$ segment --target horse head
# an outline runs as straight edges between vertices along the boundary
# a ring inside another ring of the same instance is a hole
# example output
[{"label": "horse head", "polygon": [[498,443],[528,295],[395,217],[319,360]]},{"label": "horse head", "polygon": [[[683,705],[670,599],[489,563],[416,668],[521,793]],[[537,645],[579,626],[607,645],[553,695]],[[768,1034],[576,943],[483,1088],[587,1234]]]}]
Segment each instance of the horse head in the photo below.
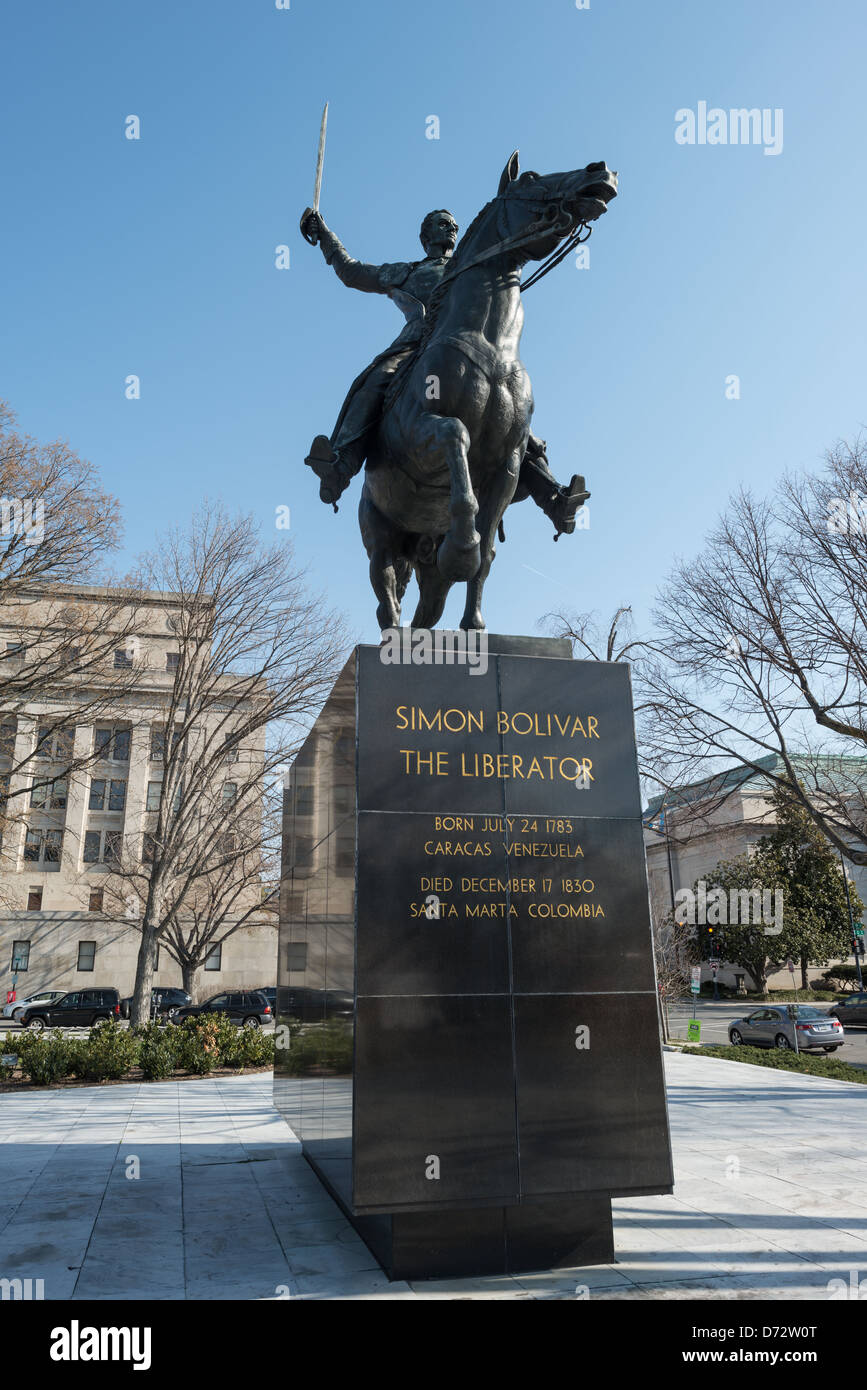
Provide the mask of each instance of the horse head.
[{"label": "horse head", "polygon": [[572,234],[583,224],[592,222],[605,213],[608,202],[617,195],[617,174],[608,169],[604,161],[590,164],[582,169],[542,175],[534,171],[519,172],[518,152],[514,151],[501,176],[495,203],[499,204],[499,228],[501,237],[516,242],[515,253],[519,262],[541,259],[552,253],[563,239]]}]

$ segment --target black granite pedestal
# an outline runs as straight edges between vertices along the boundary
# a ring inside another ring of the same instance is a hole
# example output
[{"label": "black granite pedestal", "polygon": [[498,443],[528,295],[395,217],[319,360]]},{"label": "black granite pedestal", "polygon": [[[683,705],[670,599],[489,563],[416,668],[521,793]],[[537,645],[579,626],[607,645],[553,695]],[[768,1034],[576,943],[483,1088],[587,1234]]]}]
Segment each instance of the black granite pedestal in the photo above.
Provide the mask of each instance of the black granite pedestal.
[{"label": "black granite pedestal", "polygon": [[285,800],[285,854],[279,942],[275,1102],[301,1141],[305,1155],[392,1279],[481,1274],[598,1263],[612,1259],[611,1196],[671,1191],[672,1183],[628,667],[572,660],[566,642],[491,636],[482,664],[385,664],[377,647],[357,647],[295,762]]}]

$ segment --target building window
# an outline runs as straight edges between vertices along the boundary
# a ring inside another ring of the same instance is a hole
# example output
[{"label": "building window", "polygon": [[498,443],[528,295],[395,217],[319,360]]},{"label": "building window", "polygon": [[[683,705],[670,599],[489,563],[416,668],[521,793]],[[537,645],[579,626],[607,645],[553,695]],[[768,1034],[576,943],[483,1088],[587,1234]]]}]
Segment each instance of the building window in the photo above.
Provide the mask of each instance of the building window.
[{"label": "building window", "polygon": [[296,815],[301,816],[308,817],[313,815],[314,805],[314,788],[312,784],[304,783],[298,783],[296,787]]},{"label": "building window", "polygon": [[114,669],[132,669],[133,665],[133,652],[129,649],[116,649],[114,652]]},{"label": "building window", "polygon": [[45,832],[43,851],[44,862],[57,864],[61,863],[63,831],[50,829]]},{"label": "building window", "polygon": [[28,890],[28,911],[40,911],[42,906],[43,890],[41,886],[31,886]]},{"label": "building window", "polygon": [[204,970],[209,971],[221,971],[221,954],[222,948],[221,944],[213,947],[204,962]]},{"label": "building window", "polygon": [[89,810],[103,810],[104,806],[106,783],[105,779],[91,779],[90,789],[89,806]]},{"label": "building window", "polygon": [[178,672],[180,656],[178,652],[166,652],[166,671],[170,673]]},{"label": "building window", "polygon": [[310,870],[313,865],[313,842],[311,838],[298,836],[295,841],[294,848],[294,867],[299,871]]},{"label": "building window", "polygon": [[83,860],[84,864],[105,863],[117,863],[120,857],[122,837],[121,832],[117,831],[87,830],[84,837]]},{"label": "building window", "polygon": [[126,793],[126,780],[112,780],[110,784],[108,806],[108,810],[115,812],[124,810]]},{"label": "building window", "polygon": [[96,941],[79,941],[78,946],[78,960],[77,967],[78,971],[92,972],[94,969],[96,946]]},{"label": "building window", "polygon": [[148,864],[154,864],[156,855],[156,841],[154,836],[145,832],[143,839],[142,862]]},{"label": "building window", "polygon": [[159,810],[160,803],[162,792],[162,781],[153,781],[148,783],[146,798],[146,811],[151,812],[155,812]]},{"label": "building window", "polygon": [[0,724],[0,756],[9,757],[14,757],[14,748],[17,730],[17,723],[8,721]]},{"label": "building window", "polygon": [[237,784],[233,782],[224,782],[222,789],[222,801],[224,806],[231,806],[235,803],[237,792]]},{"label": "building window", "polygon": [[[166,730],[164,726],[152,726],[150,742],[150,761],[165,761],[166,751]],[[182,736],[182,731],[177,729],[172,731],[172,752],[176,748]]]},{"label": "building window", "polygon": [[24,851],[24,862],[31,863],[59,864],[61,860],[63,834],[63,830],[50,830],[28,829],[26,833]]},{"label": "building window", "polygon": [[288,970],[305,970],[307,962],[307,943],[290,943],[287,948],[287,966]]},{"label": "building window", "polygon": [[224,834],[217,837],[216,844],[218,854],[226,860],[230,859],[235,853],[236,842],[234,834]]},{"label": "building window", "polygon": [[354,822],[350,820],[338,829],[336,836],[336,844],[335,867],[339,870],[345,871],[354,869],[355,859],[355,845]]},{"label": "building window", "polygon": [[73,755],[75,728],[66,728],[54,729],[50,726],[39,726],[37,733],[37,741],[33,756],[40,759],[52,759],[56,761],[70,761]]},{"label": "building window", "polygon": [[[30,940],[15,940],[12,947],[11,972],[16,973],[26,972],[29,968],[30,946]],[[38,891],[41,899],[41,890]]]},{"label": "building window", "polygon": [[231,741],[236,736],[232,734],[226,734],[224,738],[224,761],[228,763],[233,763],[239,761],[239,748],[236,746],[229,746]]},{"label": "building window", "polygon": [[89,906],[88,910],[91,912],[102,912],[103,908],[103,889],[92,889],[89,895]]},{"label": "building window", "polygon": [[98,759],[129,762],[130,738],[130,732],[129,728],[113,727],[97,727],[94,731],[94,753]]},{"label": "building window", "polygon": [[67,779],[62,778],[49,785],[45,783],[34,785],[31,790],[30,803],[31,808],[47,810],[65,809],[67,805],[68,785]]},{"label": "building window", "polygon": [[26,652],[26,645],[19,641],[7,641],[5,645],[5,654],[7,658],[18,657],[23,657]]}]

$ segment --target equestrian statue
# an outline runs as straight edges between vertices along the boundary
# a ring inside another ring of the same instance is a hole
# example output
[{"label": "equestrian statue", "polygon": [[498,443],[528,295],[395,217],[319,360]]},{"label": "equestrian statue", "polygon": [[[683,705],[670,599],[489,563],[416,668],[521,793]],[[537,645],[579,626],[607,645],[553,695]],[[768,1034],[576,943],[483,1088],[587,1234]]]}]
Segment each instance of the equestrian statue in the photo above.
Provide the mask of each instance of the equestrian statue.
[{"label": "equestrian statue", "polygon": [[[458,581],[468,585],[462,628],[483,629],[481,599],[508,504],[531,497],[553,523],[556,535],[574,532],[576,512],[589,496],[580,474],[562,487],[548,469],[544,442],[530,431],[533,397],[528,375],[518,355],[523,322],[522,293],[585,239],[617,190],[617,176],[602,162],[558,174],[520,173],[517,151],[507,162],[495,197],[484,206],[458,243],[458,223],[442,208],[428,213],[421,225],[422,261],[373,265],[353,260],[318,211],[325,126],[323,122],[314,204],[301,218],[301,231],[348,287],[389,296],[406,317],[401,334],[354,380],[331,436],[317,435],[305,461],[319,478],[321,500],[335,506],[354,475],[366,468],[358,513],[381,630],[400,626],[402,598],[414,572],[420,593],[412,627],[433,628],[441,617],[450,587]],[[522,271],[529,260],[544,263],[522,284]]]}]

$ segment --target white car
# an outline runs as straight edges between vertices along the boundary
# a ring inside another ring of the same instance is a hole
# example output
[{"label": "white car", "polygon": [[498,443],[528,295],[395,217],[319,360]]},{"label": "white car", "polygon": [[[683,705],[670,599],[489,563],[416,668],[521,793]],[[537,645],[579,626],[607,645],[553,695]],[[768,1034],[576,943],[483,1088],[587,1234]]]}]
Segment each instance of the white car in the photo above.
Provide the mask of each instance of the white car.
[{"label": "white car", "polygon": [[51,1003],[62,997],[66,991],[54,991],[44,990],[24,998],[18,998],[13,1002],[7,1004],[3,1007],[2,1014],[3,1019],[10,1018],[13,1022],[18,1020],[22,1011],[31,1004],[44,1003]]}]

